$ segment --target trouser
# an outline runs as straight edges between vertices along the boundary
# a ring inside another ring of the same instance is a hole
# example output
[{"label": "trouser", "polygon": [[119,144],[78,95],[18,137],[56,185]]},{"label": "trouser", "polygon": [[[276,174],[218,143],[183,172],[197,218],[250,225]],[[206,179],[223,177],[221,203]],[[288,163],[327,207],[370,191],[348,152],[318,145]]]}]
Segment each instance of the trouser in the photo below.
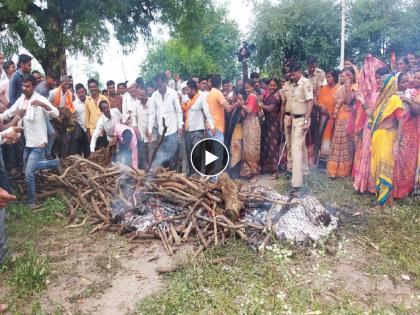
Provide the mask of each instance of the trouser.
[{"label": "trouser", "polygon": [[178,148],[179,152],[178,154],[179,158],[181,161],[181,172],[185,174],[188,174],[189,172],[189,164],[188,159],[189,161],[187,150],[185,137],[181,137],[183,138],[179,139],[179,144]]},{"label": "trouser", "polygon": [[49,118],[47,117],[45,118],[46,122],[48,139],[48,144],[46,148],[45,149],[45,158],[47,159],[51,159],[52,157],[52,150],[57,134]]},{"label": "trouser", "polygon": [[4,208],[0,208],[0,264],[2,263],[7,253],[6,243],[7,241],[5,226],[5,210]]},{"label": "trouser", "polygon": [[12,193],[12,187],[7,177],[7,175],[2,152],[2,148],[0,145],[0,187],[6,190],[10,193]]},{"label": "trouser", "polygon": [[308,169],[308,154],[306,145],[305,140],[306,132],[302,128],[304,124],[305,118],[301,116],[301,118],[292,118],[291,143],[292,172],[292,180],[291,178],[292,187],[297,188],[303,187],[303,179],[304,173],[307,173]]},{"label": "trouser", "polygon": [[195,172],[191,162],[191,156],[192,150],[197,143],[203,139],[205,134],[204,130],[197,130],[195,131],[188,131],[187,130],[185,139],[187,155],[188,159],[189,169],[188,175],[190,176],[194,174]]},{"label": "trouser", "polygon": [[179,140],[177,132],[170,135],[165,135],[165,136],[156,154],[156,156],[152,163],[152,170],[160,166],[164,167],[169,166],[171,170],[174,170],[176,166],[178,149],[179,145]]},{"label": "trouser", "polygon": [[128,146],[121,144],[118,145],[118,150],[117,159],[119,163],[129,166],[132,166],[132,150]]},{"label": "trouser", "polygon": [[21,137],[21,140],[14,144],[3,144],[3,156],[5,165],[7,170],[11,170],[13,169],[20,170],[23,164],[22,160],[24,147],[24,142]]},{"label": "trouser", "polygon": [[104,136],[98,137],[96,144],[95,151],[96,151],[102,148],[106,148],[107,147],[109,143],[106,135],[102,135]]},{"label": "trouser", "polygon": [[292,162],[291,143],[291,133],[292,117],[289,115],[285,114],[284,119],[284,131],[286,143],[287,157],[287,170],[290,171],[292,170]]},{"label": "trouser", "polygon": [[25,165],[25,178],[27,189],[27,204],[35,204],[35,173],[40,170],[52,169],[57,168],[59,164],[59,160],[41,160],[46,148],[32,148],[26,147],[24,151],[24,157],[23,157]]},{"label": "trouser", "polygon": [[[209,133],[209,136],[213,139],[219,140],[222,143],[224,143],[224,133],[218,130],[217,129],[215,133],[212,137]],[[219,157],[223,156],[223,148],[220,146],[218,146],[213,150],[215,155]],[[218,169],[222,169],[223,165],[223,159],[218,158],[214,163],[215,163],[215,168]],[[210,178],[213,181],[217,180],[219,178],[216,176],[214,176]]]},{"label": "trouser", "polygon": [[154,143],[150,143],[142,141],[138,141],[137,145],[139,158],[138,159],[139,163],[138,164],[138,168],[141,169],[146,170],[151,161],[153,152],[155,148],[156,144]]}]

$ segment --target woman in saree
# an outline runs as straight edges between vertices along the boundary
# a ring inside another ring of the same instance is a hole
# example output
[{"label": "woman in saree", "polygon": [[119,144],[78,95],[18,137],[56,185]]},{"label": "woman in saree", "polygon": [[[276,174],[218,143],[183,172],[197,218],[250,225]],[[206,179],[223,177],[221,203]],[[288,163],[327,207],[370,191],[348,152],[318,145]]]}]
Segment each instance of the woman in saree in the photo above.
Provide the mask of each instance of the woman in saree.
[{"label": "woman in saree", "polygon": [[[411,93],[409,103],[411,114],[417,118],[417,139],[420,139],[420,71],[418,70],[414,73],[413,84],[414,89]],[[418,154],[417,161],[416,177],[415,179],[413,196],[420,196],[420,140],[419,142]]]},{"label": "woman in saree", "polygon": [[261,125],[261,172],[267,172],[272,173],[275,177],[277,174],[277,165],[279,157],[281,137],[282,133],[282,127],[280,115],[280,110],[282,102],[284,98],[279,91],[279,82],[275,77],[269,80],[266,91],[263,96],[262,105],[265,118]]},{"label": "woman in saree", "polygon": [[335,120],[331,151],[327,164],[327,173],[330,178],[345,177],[351,175],[353,163],[355,146],[353,137],[355,104],[356,102],[355,73],[353,67],[350,67],[343,70],[345,81],[343,86],[341,86],[336,95],[336,103],[334,113]]},{"label": "woman in saree", "polygon": [[414,88],[413,84],[414,72],[411,68],[409,59],[405,56],[398,59],[396,64],[397,72],[403,74],[408,74],[409,80],[409,88]]},{"label": "woman in saree", "polygon": [[242,93],[243,88],[235,88],[235,90],[229,93],[227,99],[230,105],[236,105],[230,110],[225,110],[225,144],[229,149],[230,154],[229,167],[228,174],[233,178],[238,178],[239,176],[242,158],[243,150],[243,144],[242,111],[243,100]]},{"label": "woman in saree", "polygon": [[382,77],[390,72],[388,68],[379,60],[369,55],[365,60],[364,67],[362,71],[359,83],[359,92],[357,97],[360,101],[361,106],[356,109],[355,131],[356,141],[356,148],[352,174],[353,176],[353,188],[360,193],[368,192],[375,193],[375,184],[370,170],[371,148],[371,131],[368,125],[370,115],[375,111],[378,99],[383,83]]},{"label": "woman in saree", "polygon": [[379,205],[384,206],[387,202],[391,203],[392,198],[394,167],[394,160],[396,149],[399,144],[398,136],[401,132],[401,124],[398,123],[404,114],[404,107],[400,98],[397,94],[398,90],[397,80],[395,76],[390,75],[384,79],[384,87],[379,97],[377,107],[373,114],[372,119],[369,123],[371,127],[372,136],[371,145],[371,173],[375,182],[375,186],[377,199]]},{"label": "woman in saree", "polygon": [[242,163],[240,176],[249,178],[259,174],[260,151],[261,135],[261,131],[258,113],[259,108],[257,96],[255,95],[254,88],[254,82],[250,80],[245,82],[245,88],[247,95],[246,102],[242,105],[243,121],[243,148]]},{"label": "woman in saree", "polygon": [[321,140],[319,151],[319,155],[318,166],[322,169],[326,169],[326,163],[329,157],[331,151],[331,147],[333,134],[333,129],[334,121],[333,117],[336,101],[336,95],[338,90],[340,86],[338,83],[340,71],[336,70],[328,70],[326,74],[327,85],[323,86],[320,90],[318,99],[318,103],[320,108],[319,137]]},{"label": "woman in saree", "polygon": [[413,192],[415,182],[419,145],[417,117],[412,111],[410,106],[412,91],[408,89],[409,83],[410,85],[408,73],[402,73],[397,76],[398,88],[398,93],[404,105],[404,114],[400,122],[401,126],[400,144],[396,149],[394,172],[394,188],[392,192],[393,198],[398,199],[404,198]]}]

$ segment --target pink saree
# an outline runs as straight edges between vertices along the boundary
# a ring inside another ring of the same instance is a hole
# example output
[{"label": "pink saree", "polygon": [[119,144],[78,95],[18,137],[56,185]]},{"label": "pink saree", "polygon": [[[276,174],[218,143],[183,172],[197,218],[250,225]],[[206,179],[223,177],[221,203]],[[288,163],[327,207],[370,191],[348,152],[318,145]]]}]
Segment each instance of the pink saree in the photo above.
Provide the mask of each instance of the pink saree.
[{"label": "pink saree", "polygon": [[[367,191],[375,194],[375,184],[370,170],[371,150],[371,131],[368,127],[368,117],[365,111],[360,107],[355,110],[357,110],[354,131],[357,138],[356,141],[356,149],[352,172],[354,189],[363,193]],[[361,70],[359,82],[359,91],[363,96],[370,111],[374,112],[379,94],[380,87],[377,87],[375,75],[377,69],[387,66],[383,62],[367,54],[363,69]]]}]

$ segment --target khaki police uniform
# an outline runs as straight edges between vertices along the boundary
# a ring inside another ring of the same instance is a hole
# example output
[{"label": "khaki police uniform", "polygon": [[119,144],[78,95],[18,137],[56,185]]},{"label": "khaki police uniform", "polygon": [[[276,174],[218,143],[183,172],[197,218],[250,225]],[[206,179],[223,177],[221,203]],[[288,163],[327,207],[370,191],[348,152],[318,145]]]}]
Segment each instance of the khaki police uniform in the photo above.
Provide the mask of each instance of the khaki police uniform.
[{"label": "khaki police uniform", "polygon": [[313,89],[314,97],[314,104],[317,104],[317,101],[320,89],[327,84],[325,72],[321,69],[320,68],[316,68],[313,74],[311,75],[310,76],[308,72],[308,79],[311,81]]},{"label": "khaki police uniform", "polygon": [[302,128],[305,124],[305,114],[307,110],[307,101],[313,100],[313,88],[310,80],[302,76],[297,83],[293,84],[292,93],[291,115],[292,117],[291,144],[292,172],[292,187],[297,188],[303,187],[303,177],[308,171],[308,154],[305,141],[306,133]]},{"label": "khaki police uniform", "polygon": [[292,171],[291,145],[291,131],[292,119],[291,115],[292,101],[292,91],[293,85],[290,81],[286,81],[283,86],[282,91],[284,93],[286,101],[285,103],[285,107],[284,124],[283,123],[285,137],[286,141],[287,157],[287,170]]}]

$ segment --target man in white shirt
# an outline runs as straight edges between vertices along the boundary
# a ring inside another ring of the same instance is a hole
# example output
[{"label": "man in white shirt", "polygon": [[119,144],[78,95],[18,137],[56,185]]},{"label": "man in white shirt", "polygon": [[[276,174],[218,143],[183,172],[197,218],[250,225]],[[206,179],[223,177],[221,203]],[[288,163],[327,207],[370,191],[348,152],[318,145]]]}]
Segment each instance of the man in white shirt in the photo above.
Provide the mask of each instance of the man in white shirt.
[{"label": "man in white shirt", "polygon": [[0,112],[4,111],[5,110],[9,107],[9,89],[10,79],[16,70],[16,67],[13,61],[6,61],[3,65],[2,67],[6,76],[4,80],[0,80]]},{"label": "man in white shirt", "polygon": [[214,121],[213,120],[208,107],[207,98],[203,93],[198,90],[197,82],[191,80],[187,82],[186,92],[190,100],[182,106],[185,118],[186,145],[189,167],[189,175],[193,175],[194,170],[191,164],[190,158],[193,147],[205,137],[206,124],[211,128],[211,135],[215,133]]},{"label": "man in white shirt", "polygon": [[148,135],[148,140],[152,142],[152,138],[153,127],[157,124],[158,128],[158,132],[162,137],[163,129],[164,129],[163,120],[167,128],[163,141],[152,164],[152,169],[170,164],[170,169],[175,169],[179,143],[179,138],[183,137],[183,122],[182,111],[177,93],[176,91],[168,87],[168,79],[164,72],[156,77],[157,91],[154,92],[151,98],[149,112]]},{"label": "man in white shirt", "polygon": [[110,141],[114,139],[114,128],[117,123],[121,123],[122,118],[121,113],[118,108],[110,108],[108,101],[102,99],[98,105],[100,110],[102,114],[99,119],[97,123],[91,139],[90,148],[91,152],[95,152],[95,149],[100,149],[96,147],[96,143],[98,139],[104,132],[107,137],[107,140]]},{"label": "man in white shirt", "polygon": [[172,89],[175,90],[176,90],[175,82],[171,77],[171,72],[170,70],[166,70],[165,73],[166,77],[168,81],[167,86]]},{"label": "man in white shirt", "polygon": [[126,96],[127,90],[127,80],[126,82],[122,82],[117,84],[117,94],[121,95],[123,98],[125,94]]},{"label": "man in white shirt", "polygon": [[147,136],[148,134],[149,111],[151,100],[148,96],[147,89],[144,87],[137,87],[137,97],[138,101],[135,108],[134,113],[135,121],[135,128],[137,136],[138,141],[137,141],[139,157],[139,169],[146,169],[150,162],[151,156],[154,150],[157,137],[157,129],[155,126],[152,130],[151,141],[149,141]]},{"label": "man in white shirt", "polygon": [[75,116],[77,122],[82,128],[86,133],[85,118],[86,105],[85,104],[87,92],[83,84],[79,83],[75,85],[75,89],[77,97],[73,103],[74,105],[74,118]]},{"label": "man in white shirt", "polygon": [[136,127],[137,123],[136,124],[135,112],[137,107],[139,103],[139,101],[137,97],[137,85],[134,83],[128,87],[127,93],[122,97],[122,117],[123,123],[127,125],[132,127]]},{"label": "man in white shirt", "polygon": [[61,167],[59,159],[51,160],[41,160],[48,142],[46,117],[57,118],[59,115],[58,109],[51,104],[46,98],[34,91],[37,83],[35,78],[31,75],[25,75],[22,84],[23,95],[17,99],[13,106],[0,115],[1,120],[8,120],[12,118],[21,111],[26,111],[23,120],[24,132],[26,140],[26,146],[24,152],[23,158],[25,166],[25,179],[27,187],[27,202],[31,207],[35,207],[35,173],[40,170],[51,169],[60,169]]}]

